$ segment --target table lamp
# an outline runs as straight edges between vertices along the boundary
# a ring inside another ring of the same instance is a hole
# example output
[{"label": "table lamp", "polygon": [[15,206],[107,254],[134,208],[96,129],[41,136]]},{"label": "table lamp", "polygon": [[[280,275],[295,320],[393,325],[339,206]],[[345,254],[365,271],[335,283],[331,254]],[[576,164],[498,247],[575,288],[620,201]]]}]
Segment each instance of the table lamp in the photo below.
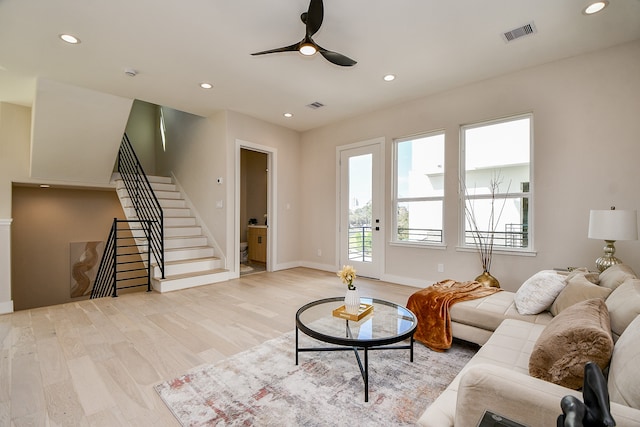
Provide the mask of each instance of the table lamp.
[{"label": "table lamp", "polygon": [[637,240],[638,236],[637,229],[637,215],[636,210],[616,210],[614,205],[610,210],[591,210],[590,213],[588,237],[592,239],[598,239],[605,240],[604,255],[596,260],[596,265],[599,271],[601,272],[613,265],[621,263],[619,259],[614,256],[615,252],[614,242],[618,240]]}]

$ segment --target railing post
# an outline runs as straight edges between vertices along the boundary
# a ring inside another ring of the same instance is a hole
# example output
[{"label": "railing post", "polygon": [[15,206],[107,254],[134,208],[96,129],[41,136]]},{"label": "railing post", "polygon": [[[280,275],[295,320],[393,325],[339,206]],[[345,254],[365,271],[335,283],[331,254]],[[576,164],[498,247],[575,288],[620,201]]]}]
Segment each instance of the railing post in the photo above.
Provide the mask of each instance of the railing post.
[{"label": "railing post", "polygon": [[152,239],[151,233],[152,221],[147,221],[147,240],[148,244],[147,249],[147,292],[151,292],[151,272],[152,268],[151,259],[151,253],[152,249],[151,246],[151,237]]},{"label": "railing post", "polygon": [[117,297],[117,247],[118,233],[118,222],[117,218],[114,218],[113,227],[114,242],[113,261],[113,270],[112,293],[112,297]]},{"label": "railing post", "polygon": [[364,263],[365,259],[365,228],[363,225],[361,228],[361,248],[362,260]]}]

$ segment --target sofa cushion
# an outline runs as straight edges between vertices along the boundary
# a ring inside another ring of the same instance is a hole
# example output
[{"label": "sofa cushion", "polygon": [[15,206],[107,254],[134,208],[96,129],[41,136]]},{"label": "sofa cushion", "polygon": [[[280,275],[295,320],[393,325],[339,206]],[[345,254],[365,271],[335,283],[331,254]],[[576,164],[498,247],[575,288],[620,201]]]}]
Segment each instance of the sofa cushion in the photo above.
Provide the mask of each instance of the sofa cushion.
[{"label": "sofa cushion", "polygon": [[559,294],[551,306],[549,310],[555,317],[562,311],[576,303],[594,298],[606,299],[612,291],[608,288],[593,284],[588,279],[583,276],[576,276],[571,278],[564,288]]},{"label": "sofa cushion", "polygon": [[613,349],[613,340],[611,335],[609,315],[605,302],[601,299],[595,298],[574,304],[563,311],[550,322],[541,334],[535,344],[529,360],[529,375],[573,389],[578,389],[583,385],[584,365],[589,361],[593,361],[604,370],[609,363]]},{"label": "sofa cushion", "polygon": [[[494,332],[505,319],[516,319],[538,324],[547,325],[553,318],[550,312],[545,311],[536,315],[523,315],[518,312],[515,306],[514,299],[515,293],[508,291],[502,291],[486,297],[478,299],[456,303],[450,309],[450,313],[452,322],[466,325]],[[465,338],[459,337],[454,334],[457,338]]]},{"label": "sofa cushion", "polygon": [[633,278],[637,278],[635,272],[628,266],[624,264],[616,264],[606,269],[600,273],[599,281],[599,285],[605,287],[609,288],[613,290],[622,284],[626,279]]},{"label": "sofa cushion", "polygon": [[637,316],[626,329],[616,343],[613,353],[609,370],[608,381],[608,389],[611,401],[626,405],[640,410],[640,368],[640,328],[640,316]]},{"label": "sofa cushion", "polygon": [[627,327],[640,313],[640,279],[628,279],[614,290],[607,299],[606,302],[610,315],[611,327],[615,340],[622,334]]},{"label": "sofa cushion", "polygon": [[537,314],[548,309],[565,286],[565,276],[553,270],[543,270],[533,275],[522,284],[515,294],[514,301],[517,309],[520,314]]}]

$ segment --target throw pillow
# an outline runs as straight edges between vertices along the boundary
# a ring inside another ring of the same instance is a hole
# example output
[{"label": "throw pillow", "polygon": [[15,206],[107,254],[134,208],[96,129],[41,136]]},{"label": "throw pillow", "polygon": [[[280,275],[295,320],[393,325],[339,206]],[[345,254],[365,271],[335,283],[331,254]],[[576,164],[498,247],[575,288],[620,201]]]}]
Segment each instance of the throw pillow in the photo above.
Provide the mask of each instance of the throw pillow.
[{"label": "throw pillow", "polygon": [[609,315],[605,302],[601,299],[595,298],[572,305],[557,316],[545,327],[535,344],[529,360],[529,375],[576,390],[582,386],[584,374],[584,365],[590,361],[594,362],[604,370],[610,361],[614,345],[611,333]]},{"label": "throw pillow", "polygon": [[640,365],[640,328],[640,315],[628,327],[616,343],[610,365],[608,377],[608,389],[611,401],[634,408],[640,408],[640,369],[636,368]]},{"label": "throw pillow", "polygon": [[591,272],[585,267],[573,268],[565,277],[565,282],[569,281],[573,278],[577,276],[583,276],[592,283],[597,284],[599,283],[599,274],[596,272]]},{"label": "throw pillow", "polygon": [[549,308],[550,306],[565,286],[564,276],[552,270],[544,270],[535,274],[525,281],[517,291],[514,297],[514,301],[517,311],[521,314],[537,314]]},{"label": "throw pillow", "polygon": [[612,291],[611,289],[596,285],[592,283],[583,276],[575,276],[569,281],[559,294],[551,306],[549,311],[555,316],[572,305],[579,302],[594,298],[606,299]]},{"label": "throw pillow", "polygon": [[626,279],[631,278],[636,278],[634,271],[628,266],[624,264],[616,264],[606,269],[600,273],[600,280],[599,282],[600,286],[606,287],[612,289],[612,290],[621,285]]},{"label": "throw pillow", "polygon": [[616,288],[606,300],[606,304],[610,314],[611,328],[615,339],[621,335],[627,327],[640,313],[640,279],[628,279],[623,284]]}]

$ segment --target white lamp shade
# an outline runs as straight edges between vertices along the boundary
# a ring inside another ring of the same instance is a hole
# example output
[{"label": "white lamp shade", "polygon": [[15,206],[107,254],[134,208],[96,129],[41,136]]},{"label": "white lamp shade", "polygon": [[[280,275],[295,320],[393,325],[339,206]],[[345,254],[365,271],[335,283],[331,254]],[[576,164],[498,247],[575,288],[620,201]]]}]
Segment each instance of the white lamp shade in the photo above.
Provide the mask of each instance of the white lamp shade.
[{"label": "white lamp shade", "polygon": [[638,236],[637,227],[637,214],[636,210],[590,210],[590,216],[588,238],[595,239],[616,241],[623,240],[637,240]]}]

